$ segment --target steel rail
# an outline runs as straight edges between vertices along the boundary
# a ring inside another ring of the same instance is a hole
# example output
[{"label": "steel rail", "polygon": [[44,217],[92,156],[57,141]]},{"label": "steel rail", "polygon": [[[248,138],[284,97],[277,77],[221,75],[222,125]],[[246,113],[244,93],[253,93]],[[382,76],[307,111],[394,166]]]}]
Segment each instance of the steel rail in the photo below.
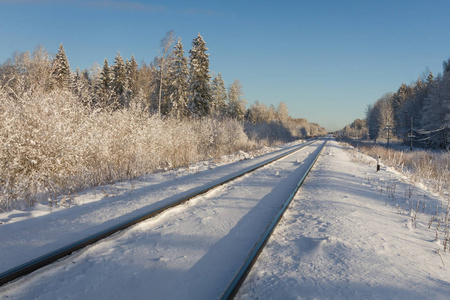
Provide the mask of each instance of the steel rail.
[{"label": "steel rail", "polygon": [[275,216],[249,254],[239,270],[227,288],[222,295],[220,299],[223,300],[233,299],[237,293],[239,289],[245,280],[252,267],[258,258],[259,256],[285,212],[295,196],[298,190],[303,183],[306,178],[322,152],[327,142],[327,139],[320,147],[317,155],[307,170],[297,184],[293,191]]},{"label": "steel rail", "polygon": [[184,196],[174,200],[165,205],[134,217],[91,235],[46,254],[31,260],[25,263],[10,269],[0,274],[0,286],[19,278],[50,264],[87,246],[95,243],[111,235],[127,228],[152,217],[168,209],[181,204],[191,199],[207,192],[213,189],[245,175],[302,149],[316,142],[316,140],[304,144],[270,159],[264,161],[236,173],[233,173],[218,182],[211,183],[205,187],[205,185]]}]

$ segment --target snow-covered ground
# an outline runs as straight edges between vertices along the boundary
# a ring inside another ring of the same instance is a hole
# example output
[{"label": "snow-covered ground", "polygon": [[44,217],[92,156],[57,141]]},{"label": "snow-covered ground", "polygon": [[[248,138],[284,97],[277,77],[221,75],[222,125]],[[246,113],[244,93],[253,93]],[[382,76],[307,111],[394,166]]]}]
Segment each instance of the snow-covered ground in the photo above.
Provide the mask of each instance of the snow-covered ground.
[{"label": "snow-covered ground", "polygon": [[[237,299],[450,299],[450,253],[443,253],[443,246],[435,240],[435,223],[428,229],[429,218],[435,214],[436,205],[441,205],[441,200],[426,191],[411,186],[403,176],[384,167],[377,174],[375,165],[371,165],[352,162],[349,153],[345,153],[337,142],[328,143],[323,155],[312,171],[284,216],[240,290]],[[417,216],[417,229],[411,222],[409,211],[409,201],[417,208],[417,200],[421,203],[420,211]],[[424,203],[428,203],[423,213]]]},{"label": "snow-covered ground", "polygon": [[[237,297],[241,299],[341,299],[391,298],[400,299],[447,299],[450,291],[450,257],[435,240],[435,230],[427,228],[429,219],[440,199],[418,188],[412,189],[404,177],[384,167],[378,174],[374,165],[352,162],[349,154],[336,141],[330,141],[243,285]],[[308,148],[254,173],[140,224],[17,281],[0,288],[1,299],[213,299],[219,297],[239,266],[237,262],[246,250],[254,244],[257,233],[263,231],[284,194],[290,194],[291,187],[318,145]],[[141,213],[209,182],[288,150],[295,145],[287,145],[269,154],[228,164],[205,162],[191,168],[146,176],[139,180],[91,190],[79,195],[73,200],[76,204],[69,209],[56,207],[51,214],[47,206],[41,205],[33,209],[0,214],[0,272],[130,217]],[[408,203],[405,210],[397,209],[396,204],[419,201],[429,203],[426,209],[417,215],[417,229],[411,222]],[[386,192],[395,186],[395,200]]]},{"label": "snow-covered ground", "polygon": [[17,210],[0,214],[0,273],[56,249],[122,222],[131,218],[160,207],[175,199],[179,198],[222,178],[274,157],[299,146],[304,141],[299,141],[279,147],[262,149],[262,153],[267,153],[254,158],[247,153],[241,151],[233,155],[222,157],[221,161],[205,161],[189,167],[145,176],[139,179],[91,189],[77,195],[71,200],[72,204],[69,209],[61,206],[55,208],[44,204],[38,204],[21,212]]}]

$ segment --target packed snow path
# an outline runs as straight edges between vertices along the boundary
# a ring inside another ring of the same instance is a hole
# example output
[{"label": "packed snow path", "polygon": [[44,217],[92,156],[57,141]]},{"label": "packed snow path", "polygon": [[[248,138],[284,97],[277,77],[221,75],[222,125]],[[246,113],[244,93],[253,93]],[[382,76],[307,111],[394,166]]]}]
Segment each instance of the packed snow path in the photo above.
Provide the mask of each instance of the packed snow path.
[{"label": "packed snow path", "polygon": [[[392,170],[383,166],[381,172],[377,172],[374,160],[358,153],[348,154],[356,151],[352,148],[345,152],[340,143],[329,141],[322,155],[274,232],[238,293],[236,299],[446,299],[450,299],[450,253],[443,253],[442,239],[435,241],[435,224],[428,230],[428,223],[436,208],[443,201],[444,211],[448,201],[435,196],[413,185],[404,177]],[[418,201],[423,204],[417,218],[417,228],[411,224],[411,216],[409,212],[409,202],[415,207]],[[388,196],[389,185],[395,197]],[[354,162],[355,157],[366,162]]]},{"label": "packed snow path", "polygon": [[149,220],[94,246],[9,285],[6,289],[9,297],[14,297],[13,289],[19,293],[15,296],[27,298],[46,295],[49,299],[64,294],[66,298],[98,298],[100,291],[108,290],[114,299],[132,297],[126,287],[140,286],[137,296],[151,293],[152,298],[176,299],[185,298],[207,299],[219,297],[235,274],[253,246],[291,192],[318,152],[320,144],[315,144],[285,158],[187,203],[162,214],[154,219]]}]

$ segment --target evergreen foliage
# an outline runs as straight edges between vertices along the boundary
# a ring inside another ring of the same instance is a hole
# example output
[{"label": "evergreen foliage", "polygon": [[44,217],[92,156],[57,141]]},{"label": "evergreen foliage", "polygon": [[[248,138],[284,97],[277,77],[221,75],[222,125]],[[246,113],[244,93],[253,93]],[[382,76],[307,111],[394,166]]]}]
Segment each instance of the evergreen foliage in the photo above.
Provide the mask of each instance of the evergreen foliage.
[{"label": "evergreen foliage", "polygon": [[98,100],[97,102],[100,107],[106,108],[109,104],[111,95],[110,90],[110,89],[112,85],[112,76],[110,68],[107,59],[105,58],[103,66],[100,74],[100,78],[99,85],[97,88],[97,92]]},{"label": "evergreen foliage", "polygon": [[169,70],[168,79],[169,86],[168,87],[168,97],[170,104],[169,111],[171,115],[179,117],[188,115],[188,69],[188,65],[186,57],[184,55],[184,51],[183,46],[179,38],[178,41],[174,48],[173,55],[173,59],[170,66]]},{"label": "evergreen foliage", "polygon": [[114,102],[115,108],[122,108],[127,106],[127,100],[125,95],[127,82],[127,74],[124,60],[119,51],[118,50],[115,60],[115,64],[112,68],[112,87],[114,94]]},{"label": "evergreen foliage", "polygon": [[130,61],[127,60],[126,66],[127,80],[127,86],[133,96],[137,95],[139,90],[138,87],[138,65],[133,54]]},{"label": "evergreen foliage", "polygon": [[65,52],[62,42],[59,47],[58,53],[57,53],[53,62],[52,70],[52,74],[55,85],[59,88],[66,89],[70,87],[71,77],[70,67]]},{"label": "evergreen foliage", "polygon": [[198,117],[203,117],[209,115],[211,107],[211,99],[209,67],[209,55],[205,52],[209,50],[200,34],[192,41],[192,48],[190,51],[190,64],[189,75],[190,73],[189,83],[190,101],[188,107],[192,115]]},{"label": "evergreen foliage", "polygon": [[391,132],[391,138],[410,143],[411,138],[416,145],[431,147],[449,149],[450,131],[450,59],[443,62],[443,74],[436,77],[430,72],[418,78],[414,84],[410,85],[402,84],[395,94],[386,94],[372,105],[368,106],[366,113],[367,130],[370,138],[375,140],[386,137],[386,133],[382,126],[391,125],[396,129]]},{"label": "evergreen foliage", "polygon": [[[43,47],[36,48],[32,54],[28,52],[15,54],[12,60],[0,65],[0,139],[5,144],[0,149],[0,206],[0,210],[11,209],[18,203],[32,203],[50,197],[56,201],[60,193],[73,193],[88,186],[95,186],[117,180],[128,179],[156,170],[180,166],[234,152],[290,141],[296,138],[326,133],[324,129],[303,119],[293,119],[287,116],[287,108],[281,103],[278,108],[255,104],[246,112],[242,86],[237,79],[230,87],[229,94],[230,110],[225,113],[227,93],[220,73],[212,80],[213,92],[210,87],[209,63],[206,45],[199,34],[190,52],[190,64],[189,69],[180,39],[172,52],[170,46],[170,38],[163,40],[160,55],[153,64],[138,66],[134,57],[125,62],[118,51],[111,67],[106,57],[102,66],[95,64],[88,69],[71,72],[62,44],[54,60]],[[164,112],[170,115],[163,118],[156,114],[156,105],[161,97],[168,105]],[[165,57],[165,66],[161,66],[161,57]],[[259,124],[252,124],[256,119]]]}]

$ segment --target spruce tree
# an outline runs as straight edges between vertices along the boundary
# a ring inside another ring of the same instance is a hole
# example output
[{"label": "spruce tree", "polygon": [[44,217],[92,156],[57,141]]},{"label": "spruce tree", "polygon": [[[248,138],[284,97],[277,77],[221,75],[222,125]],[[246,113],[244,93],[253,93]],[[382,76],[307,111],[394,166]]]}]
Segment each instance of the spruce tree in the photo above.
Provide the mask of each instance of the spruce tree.
[{"label": "spruce tree", "polygon": [[113,74],[112,83],[112,87],[114,94],[113,100],[114,102],[114,108],[122,108],[128,105],[128,101],[126,93],[126,89],[127,75],[124,60],[118,51],[115,59],[115,63],[112,68]]},{"label": "spruce tree", "polygon": [[73,89],[72,87],[73,92],[77,95],[79,95],[79,93],[81,82],[81,76],[80,71],[78,66],[76,69],[76,71],[73,80]]},{"label": "spruce tree", "polygon": [[184,54],[183,46],[179,38],[178,41],[174,48],[173,54],[173,58],[169,69],[168,80],[168,88],[169,110],[170,114],[178,117],[182,116],[186,116],[188,112],[187,108],[188,100],[188,67],[187,60]]},{"label": "spruce tree", "polygon": [[105,57],[104,63],[102,69],[100,73],[100,77],[99,86],[97,87],[98,103],[101,107],[106,108],[109,104],[111,94],[110,91],[111,86],[112,82],[111,75],[111,71],[106,58]]},{"label": "spruce tree", "polygon": [[65,89],[69,88],[71,79],[71,75],[69,63],[66,56],[64,48],[62,42],[59,47],[58,53],[57,53],[53,62],[52,71],[52,75],[54,83],[57,87]]},{"label": "spruce tree", "polygon": [[210,112],[211,100],[211,95],[209,82],[210,78],[209,71],[209,61],[206,44],[200,34],[192,41],[192,48],[190,51],[190,69],[189,88],[190,96],[189,109],[192,115],[199,117],[207,116]]},{"label": "spruce tree", "polygon": [[133,54],[130,61],[127,60],[126,66],[127,78],[127,86],[128,88],[131,92],[133,96],[137,95],[138,93],[138,82],[137,84],[138,78],[138,65],[135,59],[134,55]]},{"label": "spruce tree", "polygon": [[126,72],[124,60],[120,54],[119,50],[115,58],[115,64],[113,67],[113,74],[112,85],[113,89],[117,96],[118,96],[122,95],[125,90],[126,80]]}]

